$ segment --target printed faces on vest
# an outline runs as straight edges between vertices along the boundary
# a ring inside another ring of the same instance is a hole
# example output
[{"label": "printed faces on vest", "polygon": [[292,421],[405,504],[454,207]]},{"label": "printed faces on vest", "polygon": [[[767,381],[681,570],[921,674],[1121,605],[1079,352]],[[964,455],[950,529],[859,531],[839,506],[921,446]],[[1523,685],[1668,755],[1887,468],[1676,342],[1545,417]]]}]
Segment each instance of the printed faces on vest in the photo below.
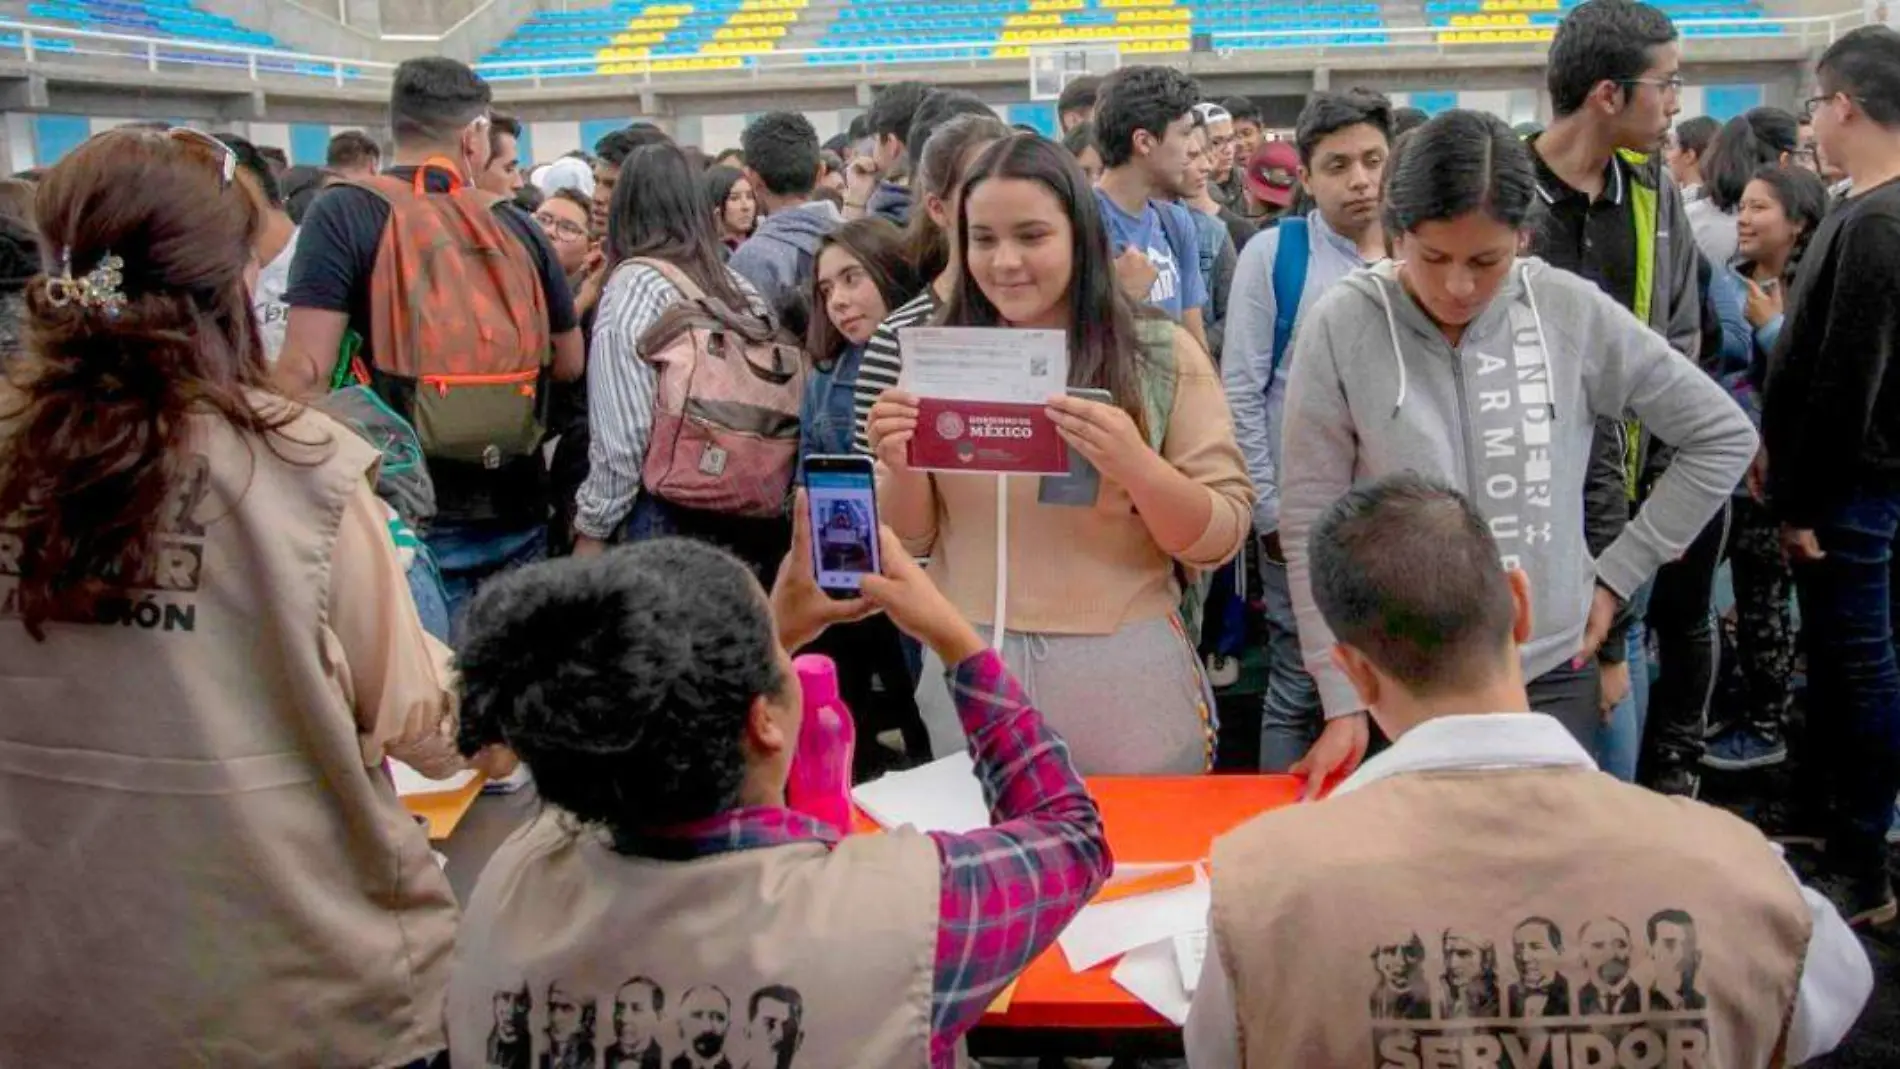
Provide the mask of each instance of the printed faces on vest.
[{"label": "printed faces on vest", "polygon": [[1632,926],[1612,915],[1586,918],[1568,928],[1547,916],[1523,917],[1508,933],[1467,926],[1391,932],[1371,949],[1372,985],[1368,1006],[1378,1069],[1428,1069],[1439,1065],[1501,1069],[1711,1069],[1706,997],[1696,981],[1700,960],[1695,919],[1681,909],[1662,908]]},{"label": "printed faces on vest", "polygon": [[526,985],[493,993],[494,1022],[486,1043],[486,1065],[495,1069],[793,1069],[802,1040],[803,997],[795,988],[771,984],[736,1000],[714,985],[690,986],[673,996],[652,977],[633,976],[613,992],[581,992],[556,981],[537,991]]},{"label": "printed faces on vest", "polygon": [[[123,592],[98,599],[88,610],[88,619],[73,622],[131,627],[146,631],[191,632],[197,629],[197,594],[204,582],[207,503],[211,488],[209,462],[203,455],[192,454],[182,461],[183,476],[174,484],[159,514],[155,543],[144,564],[142,573],[116,585]],[[24,546],[18,531],[0,520],[0,619],[19,617],[17,581],[23,565]]]}]

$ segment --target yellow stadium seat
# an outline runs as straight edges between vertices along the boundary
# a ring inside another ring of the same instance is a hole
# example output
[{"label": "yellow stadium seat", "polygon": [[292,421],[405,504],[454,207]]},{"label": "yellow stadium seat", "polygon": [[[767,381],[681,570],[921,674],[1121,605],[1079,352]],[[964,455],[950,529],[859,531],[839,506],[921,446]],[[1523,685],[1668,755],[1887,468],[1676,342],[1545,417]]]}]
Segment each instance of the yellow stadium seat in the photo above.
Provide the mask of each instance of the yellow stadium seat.
[{"label": "yellow stadium seat", "polygon": [[1083,10],[1086,5],[1084,0],[1031,0],[1029,11],[1035,12],[1062,12]]},{"label": "yellow stadium seat", "polygon": [[1123,10],[1116,12],[1116,22],[1121,23],[1172,22],[1187,22],[1193,19],[1193,11],[1183,8],[1150,8]]},{"label": "yellow stadium seat", "polygon": [[1005,28],[1013,28],[1037,26],[1058,25],[1061,21],[1061,15],[1050,13],[1040,14],[1015,14],[1006,17]]},{"label": "yellow stadium seat", "polygon": [[643,8],[641,14],[648,17],[682,16],[694,13],[695,8],[691,3],[686,4],[650,4]]},{"label": "yellow stadium seat", "polygon": [[991,58],[1002,59],[1026,58],[1030,53],[1030,48],[1014,44],[1013,46],[1003,46],[992,49]]}]

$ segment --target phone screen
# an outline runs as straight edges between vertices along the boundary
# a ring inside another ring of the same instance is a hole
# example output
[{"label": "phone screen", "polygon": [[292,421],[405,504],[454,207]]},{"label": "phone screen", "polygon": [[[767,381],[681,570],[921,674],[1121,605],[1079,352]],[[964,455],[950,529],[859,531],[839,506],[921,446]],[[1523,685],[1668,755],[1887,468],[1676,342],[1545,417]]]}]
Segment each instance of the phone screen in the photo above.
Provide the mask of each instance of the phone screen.
[{"label": "phone screen", "polygon": [[830,593],[851,596],[859,592],[862,575],[881,571],[874,478],[871,460],[865,457],[810,457],[806,467],[806,488],[812,538],[813,565],[819,587]]}]

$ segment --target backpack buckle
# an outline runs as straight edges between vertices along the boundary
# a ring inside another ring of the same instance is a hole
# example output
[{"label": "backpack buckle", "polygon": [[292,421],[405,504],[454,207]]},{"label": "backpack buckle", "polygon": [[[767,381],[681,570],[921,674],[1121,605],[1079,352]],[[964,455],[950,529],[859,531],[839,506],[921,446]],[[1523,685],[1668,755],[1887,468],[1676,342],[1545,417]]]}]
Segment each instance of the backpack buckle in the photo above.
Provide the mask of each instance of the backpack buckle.
[{"label": "backpack buckle", "polygon": [[702,474],[715,477],[722,475],[728,459],[727,451],[717,446],[708,446],[702,454],[697,468]]},{"label": "backpack buckle", "polygon": [[499,447],[493,444],[484,447],[481,460],[484,468],[492,471],[501,468],[502,456]]}]

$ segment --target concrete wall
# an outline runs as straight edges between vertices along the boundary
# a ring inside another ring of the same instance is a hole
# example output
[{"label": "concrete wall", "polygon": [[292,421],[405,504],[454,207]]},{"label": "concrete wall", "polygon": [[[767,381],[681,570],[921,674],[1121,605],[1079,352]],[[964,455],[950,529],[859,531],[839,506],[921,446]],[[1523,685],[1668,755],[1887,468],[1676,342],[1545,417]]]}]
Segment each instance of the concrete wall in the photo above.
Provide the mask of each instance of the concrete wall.
[{"label": "concrete wall", "polygon": [[[269,0],[196,0],[200,5],[274,37],[289,49],[323,55],[395,61],[419,55],[445,55],[471,63],[488,52],[540,6],[539,0]],[[430,38],[422,41],[386,40],[391,35]]]},{"label": "concrete wall", "polygon": [[[339,18],[351,7],[367,5],[373,14],[380,0],[308,0],[301,2],[282,0],[260,3],[255,0],[195,0],[201,7],[233,19],[243,25],[269,34],[290,50],[323,55],[353,58],[376,58],[380,44],[374,18],[366,25],[345,25]],[[408,0],[391,0],[393,4]]]},{"label": "concrete wall", "polygon": [[443,22],[437,29],[404,31],[392,28],[390,20],[395,9],[415,0],[386,0],[383,14],[385,35],[399,33],[416,33],[442,36],[436,41],[412,44],[406,48],[400,43],[385,43],[385,58],[398,59],[411,55],[430,54],[446,55],[471,63],[478,60],[509,35],[539,7],[538,0],[439,0],[446,12],[460,9],[458,17]]},{"label": "concrete wall", "polygon": [[382,32],[387,33],[438,35],[485,4],[488,0],[400,0],[385,4],[382,16]]}]

